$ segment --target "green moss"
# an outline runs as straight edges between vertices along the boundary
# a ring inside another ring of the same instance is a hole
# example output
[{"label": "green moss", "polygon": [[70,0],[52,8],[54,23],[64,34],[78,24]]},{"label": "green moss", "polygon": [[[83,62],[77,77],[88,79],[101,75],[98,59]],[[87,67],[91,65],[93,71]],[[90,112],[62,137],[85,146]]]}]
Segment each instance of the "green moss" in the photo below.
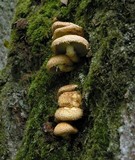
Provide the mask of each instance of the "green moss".
[{"label": "green moss", "polygon": [[[126,91],[126,82],[129,81],[131,72],[126,71],[127,67],[132,68],[132,62],[127,60],[128,52],[122,52],[120,48],[124,45],[122,41],[123,37],[121,31],[120,32],[122,23],[121,22],[117,23],[117,19],[114,12],[110,11],[105,15],[101,12],[95,14],[94,21],[96,16],[98,17],[98,25],[91,33],[92,35],[92,50],[96,52],[94,52],[90,68],[90,71],[85,82],[84,86],[83,86],[86,93],[89,93],[89,95],[86,99],[89,107],[90,107],[91,115],[94,121],[94,125],[90,132],[90,136],[88,146],[86,144],[86,150],[85,154],[84,159],[93,159],[98,160],[111,159],[115,159],[115,155],[119,152],[119,146],[116,142],[119,138],[117,131],[117,129],[120,125],[121,121],[120,120],[120,115],[121,111],[124,106],[125,105],[121,102],[125,100],[123,96]],[[113,17],[112,19],[108,17]],[[100,19],[98,16],[100,15]],[[87,148],[90,147],[90,149]]]},{"label": "green moss", "polygon": [[19,1],[18,1],[16,9],[16,17],[25,18],[29,13],[31,9],[32,0],[27,0],[24,2],[21,0]]},{"label": "green moss", "polygon": [[[38,69],[42,64],[44,60],[47,56],[51,54],[50,47],[45,47],[49,45],[50,45],[51,35],[51,26],[53,18],[52,16],[56,17],[55,16],[55,14],[57,15],[59,11],[58,8],[59,4],[56,0],[55,2],[49,1],[50,2],[44,4],[44,2],[40,1],[37,3],[36,1],[28,0],[23,3],[24,2],[20,1],[17,4],[15,16],[13,22],[13,28],[11,36],[11,40],[9,58],[9,63],[12,63],[12,69],[13,73],[12,73],[14,78],[17,79],[21,78],[25,73],[31,73],[31,71],[34,71]],[[22,17],[27,23],[27,24],[24,28],[18,27],[17,26],[18,22]],[[16,55],[18,56],[13,56]]]},{"label": "green moss", "polygon": [[50,2],[46,4],[48,5],[43,5],[35,14],[29,17],[28,23],[29,23],[26,35],[27,35],[29,41],[32,46],[33,44],[32,51],[35,52],[39,52],[39,47],[43,48],[42,49],[42,51],[45,50],[45,44],[50,38],[51,40],[51,32],[50,28],[52,23],[52,17],[54,16],[54,12],[56,15],[58,9],[58,5],[57,2]]},{"label": "green moss", "polygon": [[[51,84],[58,83],[57,79],[59,78],[55,75],[53,76],[45,72],[45,63],[39,73],[38,73],[29,90],[29,94],[30,104],[34,107],[31,112],[30,115],[29,120],[27,123],[27,125],[25,133],[25,137],[23,141],[23,146],[20,150],[19,154],[18,154],[16,159],[23,159],[25,156],[25,159],[35,159],[35,157],[38,159],[43,159],[49,156],[50,160],[53,157],[48,155],[50,151],[50,154],[54,148],[57,148],[57,143],[58,142],[54,143],[55,138],[52,134],[50,135],[46,135],[45,137],[43,130],[43,124],[48,121],[50,116],[51,117],[54,113],[55,111],[57,106],[55,97],[54,86]],[[31,151],[35,148],[36,152]],[[50,140],[49,144],[46,144],[48,140],[49,142]],[[62,149],[61,154],[63,151]]]}]

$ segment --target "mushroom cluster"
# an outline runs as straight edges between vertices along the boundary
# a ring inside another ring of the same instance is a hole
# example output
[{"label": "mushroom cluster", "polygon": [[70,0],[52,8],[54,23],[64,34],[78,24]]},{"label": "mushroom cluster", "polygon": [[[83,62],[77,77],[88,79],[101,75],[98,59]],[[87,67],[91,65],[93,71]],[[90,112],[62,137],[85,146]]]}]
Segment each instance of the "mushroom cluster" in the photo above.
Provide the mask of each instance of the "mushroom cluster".
[{"label": "mushroom cluster", "polygon": [[82,97],[80,93],[77,89],[78,89],[78,86],[74,84],[70,84],[62,87],[58,90],[58,102],[59,108],[56,110],[55,115],[55,119],[57,123],[58,123],[54,129],[54,135],[64,137],[62,138],[66,138],[70,136],[68,135],[75,134],[79,131],[78,130],[76,127],[72,126],[72,122],[77,120],[81,119],[83,115],[82,102]]},{"label": "mushroom cluster", "polygon": [[49,60],[46,67],[47,67],[48,71],[50,71],[54,73],[61,72],[69,72],[73,70],[74,68],[74,63],[78,63],[81,57],[85,56],[87,53],[89,48],[89,44],[87,40],[83,37],[84,35],[82,27],[70,22],[65,22],[57,21],[53,23],[52,28],[53,35],[52,38],[53,41],[51,47],[54,54]]}]

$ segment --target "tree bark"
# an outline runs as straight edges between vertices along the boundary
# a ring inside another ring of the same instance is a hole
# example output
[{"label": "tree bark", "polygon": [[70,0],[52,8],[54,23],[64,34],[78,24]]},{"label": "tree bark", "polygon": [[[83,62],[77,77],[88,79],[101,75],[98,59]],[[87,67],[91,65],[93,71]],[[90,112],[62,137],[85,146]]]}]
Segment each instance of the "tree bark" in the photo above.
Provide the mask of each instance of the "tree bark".
[{"label": "tree bark", "polygon": [[[19,0],[16,7],[16,11],[14,21],[12,27],[12,33],[11,48],[8,57],[8,63],[6,67],[0,74],[0,87],[1,91],[0,100],[1,104],[0,113],[1,120],[0,143],[6,147],[1,154],[3,159],[30,160],[109,160],[135,160],[134,146],[135,140],[135,84],[135,27],[135,2],[132,0],[127,1],[97,0],[70,0],[67,6],[63,5],[60,1],[27,0],[25,1]],[[58,74],[52,74],[47,72],[46,67],[47,60],[52,56],[51,45],[52,41],[51,39],[52,35],[51,28],[54,19],[61,21],[73,22],[83,27],[85,33],[85,37],[90,43],[90,50],[87,57],[82,58],[73,71],[68,73]],[[49,122],[53,128],[56,124],[54,120],[54,114],[58,106],[57,101],[57,92],[60,87],[71,83],[78,84],[83,97],[83,104],[84,114],[83,118],[75,123],[80,133],[73,136],[68,140],[54,136],[52,132],[44,132],[44,126]]]}]

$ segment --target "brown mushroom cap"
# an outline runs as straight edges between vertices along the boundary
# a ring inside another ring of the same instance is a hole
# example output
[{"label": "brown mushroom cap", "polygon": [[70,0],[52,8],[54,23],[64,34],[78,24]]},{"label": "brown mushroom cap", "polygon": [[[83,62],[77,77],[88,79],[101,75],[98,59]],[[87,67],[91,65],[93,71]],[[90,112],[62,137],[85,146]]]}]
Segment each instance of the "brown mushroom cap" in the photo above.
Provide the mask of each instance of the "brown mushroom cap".
[{"label": "brown mushroom cap", "polygon": [[53,32],[57,29],[63,27],[71,25],[74,25],[74,23],[69,22],[65,22],[58,21],[54,22],[52,26],[52,30]]},{"label": "brown mushroom cap", "polygon": [[[56,70],[57,66],[60,70],[60,71],[64,72],[68,72],[72,70],[73,70],[73,65],[72,61],[67,57],[69,56],[63,55],[57,55],[52,57],[51,57],[46,66],[47,70],[55,73],[56,71],[57,73],[57,68]],[[60,69],[60,67],[63,67],[63,70]]]},{"label": "brown mushroom cap", "polygon": [[61,108],[58,108],[55,113],[56,122],[57,121],[74,121],[79,119],[82,118],[83,114],[83,110],[79,108],[73,107],[71,108],[65,107]]},{"label": "brown mushroom cap", "polygon": [[66,52],[67,47],[68,45],[72,45],[73,46],[75,51],[77,55],[81,57],[82,56],[86,55],[88,51],[89,45],[88,41],[84,38],[80,36],[76,35],[67,35],[60,37],[53,41],[51,46],[54,53],[57,54],[65,54]]},{"label": "brown mushroom cap", "polygon": [[78,85],[74,84],[68,84],[70,85],[61,86],[63,87],[59,88],[58,92],[58,96],[63,93],[66,92],[68,92],[76,90],[78,87]]},{"label": "brown mushroom cap", "polygon": [[70,92],[65,92],[60,95],[58,99],[58,105],[61,107],[71,107],[69,108],[74,107],[79,107],[80,108],[82,104],[82,99],[81,94],[77,91],[72,91]]},{"label": "brown mushroom cap", "polygon": [[52,39],[55,40],[57,38],[61,37],[65,35],[78,35],[83,37],[84,35],[82,27],[81,27],[77,25],[73,24],[71,25],[59,28],[57,28],[54,32]]},{"label": "brown mushroom cap", "polygon": [[57,136],[65,137],[65,138],[71,134],[76,134],[78,132],[77,128],[73,127],[71,124],[64,122],[62,122],[58,124],[57,125],[54,129],[54,135]]}]

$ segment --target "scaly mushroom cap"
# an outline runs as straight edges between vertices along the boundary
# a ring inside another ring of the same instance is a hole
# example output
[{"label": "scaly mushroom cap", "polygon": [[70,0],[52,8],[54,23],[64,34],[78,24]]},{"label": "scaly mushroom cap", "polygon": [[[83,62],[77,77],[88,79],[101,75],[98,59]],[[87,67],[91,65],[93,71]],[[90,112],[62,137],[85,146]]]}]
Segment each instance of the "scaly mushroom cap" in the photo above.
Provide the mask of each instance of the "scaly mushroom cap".
[{"label": "scaly mushroom cap", "polygon": [[46,66],[47,70],[55,73],[56,72],[60,71],[63,72],[68,72],[72,70],[73,70],[73,65],[72,61],[67,57],[69,56],[63,55],[58,55],[51,57]]},{"label": "scaly mushroom cap", "polygon": [[71,25],[74,25],[74,23],[69,22],[65,22],[58,21],[54,22],[52,26],[52,30],[53,32],[57,29],[63,27]]},{"label": "scaly mushroom cap", "polygon": [[65,35],[78,35],[83,37],[84,35],[82,27],[81,27],[77,25],[73,24],[71,25],[59,28],[57,28],[54,32],[52,39],[54,40]]},{"label": "scaly mushroom cap", "polygon": [[89,45],[88,41],[84,38],[80,36],[76,35],[67,35],[60,37],[53,41],[51,46],[54,53],[57,54],[64,54],[66,53],[66,49],[68,45],[69,45],[73,46],[76,53],[79,57],[86,55],[88,51]]},{"label": "scaly mushroom cap", "polygon": [[76,134],[78,132],[77,128],[73,127],[71,124],[64,122],[62,122],[58,124],[57,125],[54,129],[54,135],[56,136],[60,136],[65,138],[69,136],[71,134]]},{"label": "scaly mushroom cap", "polygon": [[61,108],[58,108],[55,113],[56,122],[57,121],[74,121],[79,119],[82,118],[83,114],[83,110],[79,108],[73,107],[71,108],[65,107]]},{"label": "scaly mushroom cap", "polygon": [[58,101],[58,105],[61,107],[71,107],[69,108],[74,107],[79,107],[80,108],[82,104],[82,99],[81,94],[77,91],[72,91],[70,92],[65,92],[59,96]]},{"label": "scaly mushroom cap", "polygon": [[67,92],[73,91],[77,89],[78,87],[78,85],[74,84],[68,84],[70,85],[61,86],[63,87],[59,88],[58,92],[58,96],[60,96],[62,93]]}]

